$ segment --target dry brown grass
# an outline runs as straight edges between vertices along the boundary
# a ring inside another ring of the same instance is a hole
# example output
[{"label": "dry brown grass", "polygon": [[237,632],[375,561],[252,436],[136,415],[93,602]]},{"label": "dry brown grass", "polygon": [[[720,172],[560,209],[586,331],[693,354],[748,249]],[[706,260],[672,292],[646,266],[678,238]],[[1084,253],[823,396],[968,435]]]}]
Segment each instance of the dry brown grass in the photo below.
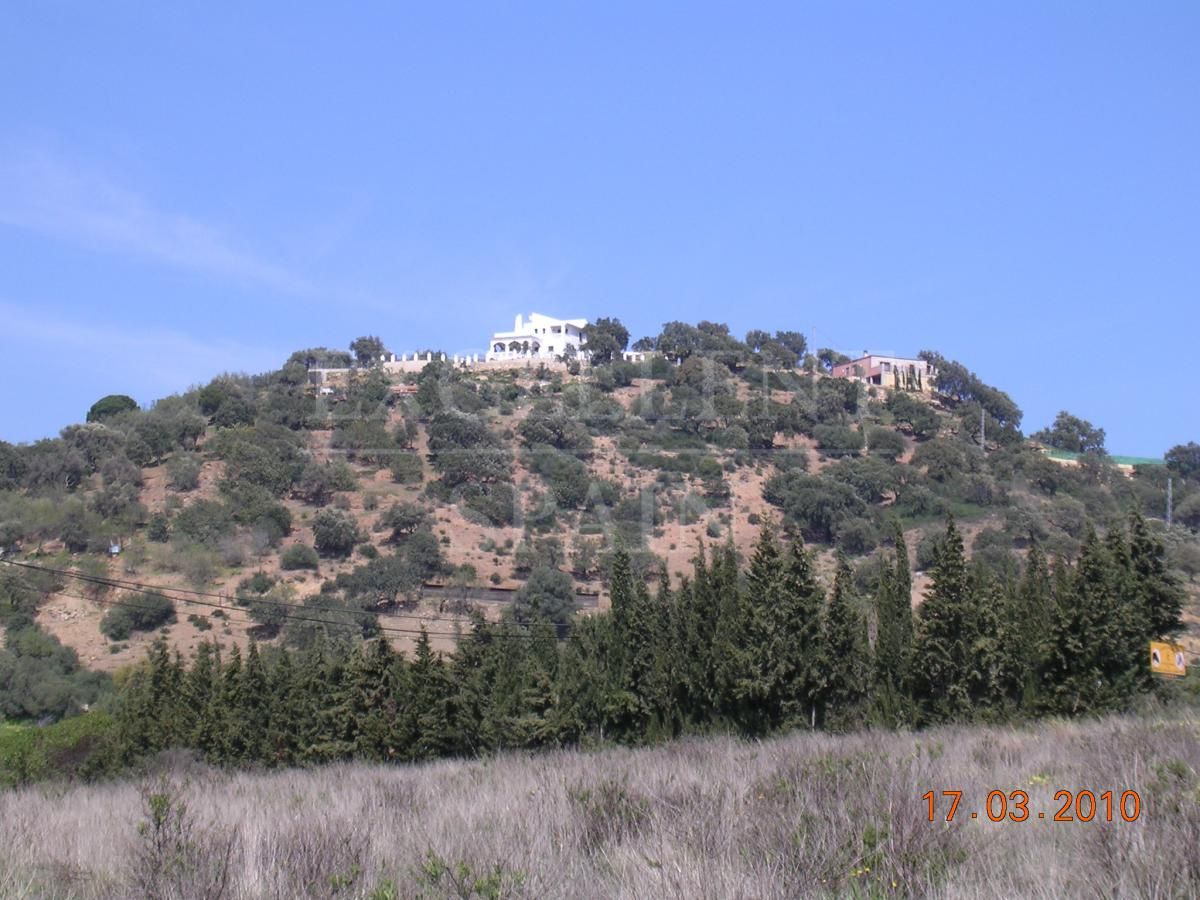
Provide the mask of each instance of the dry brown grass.
[{"label": "dry brown grass", "polygon": [[[409,767],[346,765],[264,774],[222,773],[175,758],[164,765],[168,780],[57,788],[28,788],[0,795],[0,895],[7,897],[498,897],[779,897],[815,896],[1054,897],[1192,897],[1200,895],[1200,727],[1194,719],[1163,721],[1123,718],[1083,724],[1046,723],[1024,729],[947,729],[918,734],[795,735],[755,745],[724,739],[682,741],[652,749],[557,753]],[[1052,822],[1055,790],[1139,790],[1143,813],[1137,822]],[[1028,791],[1030,820],[992,824],[981,812],[991,789]],[[929,823],[922,794],[947,788],[965,792],[957,821]],[[153,794],[166,795],[176,807],[151,815]]]}]

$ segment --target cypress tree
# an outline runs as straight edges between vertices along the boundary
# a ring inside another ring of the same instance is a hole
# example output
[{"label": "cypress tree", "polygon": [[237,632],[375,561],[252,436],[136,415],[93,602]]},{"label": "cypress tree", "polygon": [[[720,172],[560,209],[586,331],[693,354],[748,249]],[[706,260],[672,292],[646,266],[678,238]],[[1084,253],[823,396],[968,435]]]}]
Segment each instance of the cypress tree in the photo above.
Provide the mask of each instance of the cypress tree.
[{"label": "cypress tree", "polygon": [[219,689],[218,677],[221,667],[219,646],[204,640],[197,649],[191,666],[184,681],[183,692],[183,703],[192,713],[190,733],[186,737],[187,744],[209,759],[218,746],[219,740],[218,721],[219,713],[214,707],[218,701]]},{"label": "cypress tree", "polygon": [[344,735],[349,751],[355,758],[385,761],[396,757],[397,751],[393,741],[393,728],[397,713],[396,656],[386,638],[380,637],[358,647],[348,667],[343,712],[348,727]]},{"label": "cypress tree", "polygon": [[1135,510],[1130,517],[1129,559],[1134,581],[1135,600],[1141,607],[1140,614],[1145,624],[1144,633],[1147,640],[1170,640],[1183,631],[1184,625],[1182,621],[1183,591],[1166,566],[1163,542],[1150,533],[1145,519]]},{"label": "cypress tree", "polygon": [[824,698],[826,726],[834,730],[851,728],[863,722],[864,708],[868,696],[871,671],[866,621],[856,607],[851,596],[853,588],[853,574],[844,556],[839,553],[837,568],[826,614],[823,632],[827,670]]},{"label": "cypress tree", "polygon": [[605,669],[604,727],[613,738],[626,738],[636,735],[644,712],[641,700],[636,691],[634,668],[634,656],[639,653],[647,636],[635,633],[640,616],[639,599],[632,575],[629,556],[623,545],[619,541],[613,556],[609,582],[611,609],[611,626],[607,631],[609,642],[604,654]]},{"label": "cypress tree", "polygon": [[1055,619],[1055,605],[1052,582],[1046,559],[1039,545],[1035,541],[1029,548],[1021,580],[1013,588],[1005,606],[1005,648],[1008,654],[1010,678],[1009,694],[1020,707],[1027,710],[1036,708],[1041,690],[1041,678],[1050,648]]},{"label": "cypress tree", "polygon": [[408,671],[409,676],[406,688],[408,696],[410,722],[415,725],[416,739],[413,749],[413,759],[426,760],[444,755],[453,742],[451,731],[451,715],[448,706],[450,687],[443,660],[432,649],[427,632],[422,625],[417,642],[414,661]]},{"label": "cypress tree", "polygon": [[725,711],[745,734],[764,735],[782,719],[783,691],[783,673],[779,664],[782,648],[781,621],[784,615],[783,562],[770,525],[764,525],[761,529],[743,586],[732,590],[728,599],[722,606],[721,655],[723,660],[722,677]]},{"label": "cypress tree", "polygon": [[256,641],[252,639],[249,644],[237,695],[237,708],[238,726],[243,739],[242,758],[249,761],[258,762],[263,760],[265,755],[265,727],[269,711],[268,700],[269,684]]},{"label": "cypress tree", "polygon": [[983,680],[982,663],[978,654],[980,633],[979,604],[966,564],[962,539],[951,516],[948,522],[945,537],[932,573],[932,587],[921,608],[921,628],[914,674],[918,701],[923,719],[929,722],[968,721],[972,718]]},{"label": "cypress tree", "polygon": [[292,663],[292,652],[286,649],[280,649],[272,655],[269,677],[271,703],[268,710],[264,748],[265,759],[272,765],[283,766],[293,765],[297,760],[300,747],[298,737],[301,732],[301,709],[297,694],[295,669]]},{"label": "cypress tree", "polygon": [[1136,606],[1125,602],[1121,596],[1128,582],[1111,555],[1121,549],[1111,537],[1106,547],[1090,529],[1072,578],[1072,591],[1058,603],[1052,646],[1046,666],[1048,689],[1042,708],[1065,715],[1078,715],[1124,708],[1145,680],[1144,628]]},{"label": "cypress tree", "polygon": [[564,740],[584,742],[591,739],[602,740],[606,739],[607,705],[610,689],[608,681],[610,673],[606,660],[611,642],[612,620],[610,616],[586,617],[574,625],[566,643],[561,664],[558,688],[559,702],[555,717],[555,731]]},{"label": "cypress tree", "polygon": [[812,727],[818,722],[829,661],[825,651],[822,616],[825,595],[816,580],[811,557],[798,534],[792,541],[782,568],[779,605],[772,609],[777,622],[773,628],[776,638],[772,652],[780,709],[778,724]]},{"label": "cypress tree", "polygon": [[455,701],[453,730],[456,737],[455,755],[477,755],[486,749],[494,749],[495,743],[486,739],[484,726],[491,700],[490,679],[488,675],[488,667],[495,641],[492,627],[477,609],[471,612],[471,630],[460,639],[450,666],[450,677]]},{"label": "cypress tree", "polygon": [[912,723],[911,684],[911,671],[914,648],[914,628],[911,597],[912,590],[907,545],[900,525],[896,522],[894,531],[895,557],[893,565],[884,564],[876,590],[876,613],[877,631],[874,652],[874,718],[886,727],[901,727]]},{"label": "cypress tree", "polygon": [[701,544],[693,561],[693,578],[682,585],[676,599],[675,631],[679,647],[676,656],[676,671],[680,673],[679,690],[679,704],[686,721],[705,728],[709,727],[716,716],[721,696],[718,684],[718,659],[717,638],[721,615],[721,602],[716,578],[706,558],[705,548]]},{"label": "cypress tree", "polygon": [[238,714],[238,706],[241,687],[242,659],[240,648],[235,643],[231,649],[228,662],[224,665],[221,675],[216,707],[217,713],[217,729],[218,739],[215,751],[217,758],[221,763],[236,763],[245,759],[244,750],[247,742],[242,730],[243,721]]},{"label": "cypress tree", "polygon": [[646,737],[651,740],[676,736],[681,732],[683,721],[676,690],[677,680],[680,676],[677,655],[681,650],[675,639],[677,601],[670,587],[669,576],[664,564],[659,573],[657,594],[649,601],[647,619],[652,638],[649,648],[653,661],[642,689],[649,716]]}]

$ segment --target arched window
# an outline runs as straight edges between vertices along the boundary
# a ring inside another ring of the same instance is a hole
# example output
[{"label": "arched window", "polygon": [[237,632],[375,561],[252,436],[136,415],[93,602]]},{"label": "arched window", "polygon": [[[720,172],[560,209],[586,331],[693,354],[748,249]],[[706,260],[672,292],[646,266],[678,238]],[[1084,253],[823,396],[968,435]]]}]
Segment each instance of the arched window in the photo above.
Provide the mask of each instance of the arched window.
[{"label": "arched window", "polygon": [[501,342],[499,342],[494,345],[493,350],[495,352],[503,352],[506,346]]}]

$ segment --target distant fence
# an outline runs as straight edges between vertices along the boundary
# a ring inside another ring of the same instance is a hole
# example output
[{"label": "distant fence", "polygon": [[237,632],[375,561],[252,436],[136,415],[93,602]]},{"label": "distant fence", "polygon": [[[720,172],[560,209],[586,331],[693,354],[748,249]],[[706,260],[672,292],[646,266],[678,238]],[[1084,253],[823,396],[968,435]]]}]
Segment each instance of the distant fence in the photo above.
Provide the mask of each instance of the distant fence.
[{"label": "distant fence", "polygon": [[[424,584],[421,593],[422,599],[440,599],[484,603],[509,604],[513,602],[518,589],[493,587],[458,587],[450,585]],[[576,591],[575,601],[578,608],[599,608],[599,593]]]},{"label": "distant fence", "polygon": [[[386,354],[379,364],[387,372],[418,372],[431,362],[436,361],[446,362],[458,367],[503,369],[524,368],[535,368],[543,365],[548,368],[565,370],[568,364],[556,358],[533,356],[489,360],[484,353],[449,354],[442,352],[431,352],[419,353]],[[316,374],[322,381],[327,375],[339,375],[372,368],[372,366],[326,367],[313,366],[308,369],[310,375]],[[621,354],[623,360],[629,362],[644,362],[648,354],[638,351],[626,351]],[[579,362],[587,362],[584,357]]]},{"label": "distant fence", "polygon": [[[1120,455],[1105,455],[1104,459],[1114,465],[1125,467],[1131,467],[1139,465],[1156,466],[1166,465],[1165,459]],[[1049,458],[1061,461],[1076,462],[1085,454],[1053,448],[1048,448],[1043,451]]]}]

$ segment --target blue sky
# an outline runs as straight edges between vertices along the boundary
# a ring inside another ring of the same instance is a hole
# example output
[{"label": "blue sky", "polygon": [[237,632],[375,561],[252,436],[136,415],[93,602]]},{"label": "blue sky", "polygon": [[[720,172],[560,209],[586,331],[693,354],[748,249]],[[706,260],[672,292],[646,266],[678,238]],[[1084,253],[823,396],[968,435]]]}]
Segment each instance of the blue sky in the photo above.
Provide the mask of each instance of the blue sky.
[{"label": "blue sky", "polygon": [[653,3],[287,4],[12,3],[0,11],[0,350],[8,382],[0,398],[0,439],[29,440],[56,433],[106,392],[128,392],[144,403],[225,371],[263,371],[306,345],[344,346],[359,333],[379,333],[392,349],[483,350],[488,332],[531,310],[561,315],[617,315],[639,336],[672,319],[727,321],[738,334],[752,327],[815,330],[817,344],[850,351],[938,349],[1014,395],[1032,432],[1063,407],[1108,429],[1110,451],[1150,455],[1199,436],[1195,350],[1200,302],[1200,7],[1195,4]]}]

